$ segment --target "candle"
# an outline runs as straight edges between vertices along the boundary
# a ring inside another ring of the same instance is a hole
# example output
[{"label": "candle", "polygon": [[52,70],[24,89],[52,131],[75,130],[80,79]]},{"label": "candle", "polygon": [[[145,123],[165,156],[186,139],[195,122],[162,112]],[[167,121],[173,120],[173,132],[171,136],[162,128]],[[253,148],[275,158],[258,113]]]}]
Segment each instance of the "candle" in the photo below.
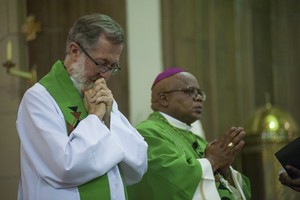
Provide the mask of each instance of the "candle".
[{"label": "candle", "polygon": [[12,43],[10,39],[7,43],[7,49],[6,47],[7,53],[7,60],[10,61],[12,60]]}]

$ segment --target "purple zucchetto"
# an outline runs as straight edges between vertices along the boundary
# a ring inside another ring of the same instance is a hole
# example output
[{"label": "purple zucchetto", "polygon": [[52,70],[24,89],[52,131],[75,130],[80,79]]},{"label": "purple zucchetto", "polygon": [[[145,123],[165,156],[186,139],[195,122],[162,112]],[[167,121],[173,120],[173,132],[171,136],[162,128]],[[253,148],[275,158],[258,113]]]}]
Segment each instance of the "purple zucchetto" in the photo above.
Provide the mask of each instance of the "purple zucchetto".
[{"label": "purple zucchetto", "polygon": [[181,72],[182,72],[186,71],[181,68],[175,67],[171,67],[158,74],[152,85],[151,89],[153,88],[155,84],[156,84],[162,80],[168,77]]}]

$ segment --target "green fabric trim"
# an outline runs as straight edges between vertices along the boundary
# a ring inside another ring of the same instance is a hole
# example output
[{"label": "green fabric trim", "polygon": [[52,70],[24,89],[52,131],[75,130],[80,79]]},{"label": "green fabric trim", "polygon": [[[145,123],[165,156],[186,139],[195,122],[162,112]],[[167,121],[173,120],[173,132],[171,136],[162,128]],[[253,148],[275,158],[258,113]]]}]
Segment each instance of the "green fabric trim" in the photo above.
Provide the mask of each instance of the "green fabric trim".
[{"label": "green fabric trim", "polygon": [[102,176],[84,184],[80,186],[79,185],[80,199],[83,200],[97,200],[95,199],[102,200],[110,200],[110,191],[107,174],[106,174]]},{"label": "green fabric trim", "polygon": [[[55,100],[59,106],[65,118],[67,125],[68,131],[68,136],[81,120],[87,116],[87,113],[83,102],[79,92],[74,85],[68,74],[61,61],[57,61],[53,66],[50,72],[38,82],[43,85],[48,91]],[[69,127],[72,126],[73,128]]]},{"label": "green fabric trim", "polygon": [[[43,85],[55,100],[59,106],[64,116],[66,121],[67,127],[66,133],[69,135],[82,119],[84,119],[87,115],[84,104],[79,92],[74,85],[67,72],[64,66],[62,61],[57,61],[53,66],[50,72],[39,81],[40,84]],[[110,191],[108,178],[106,174],[79,186],[78,188],[80,195],[80,200],[94,200],[98,199],[105,200],[110,200]]]},{"label": "green fabric trim", "polygon": [[246,199],[249,200],[251,199],[251,187],[250,180],[246,176],[242,174],[243,185],[243,189],[245,196]]}]

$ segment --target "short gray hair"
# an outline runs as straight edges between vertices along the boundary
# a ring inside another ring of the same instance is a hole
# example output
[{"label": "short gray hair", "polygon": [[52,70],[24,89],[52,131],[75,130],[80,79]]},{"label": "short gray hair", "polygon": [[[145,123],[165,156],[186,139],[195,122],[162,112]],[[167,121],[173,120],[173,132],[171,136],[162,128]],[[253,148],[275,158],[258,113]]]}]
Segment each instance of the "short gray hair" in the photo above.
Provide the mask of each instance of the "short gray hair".
[{"label": "short gray hair", "polygon": [[115,44],[123,44],[125,39],[124,33],[120,25],[116,22],[106,15],[95,13],[96,14],[87,15],[80,17],[73,25],[68,33],[66,45],[67,49],[69,44],[73,42],[79,43],[81,45],[85,48],[89,48],[96,44],[101,34],[104,34],[108,40]]}]

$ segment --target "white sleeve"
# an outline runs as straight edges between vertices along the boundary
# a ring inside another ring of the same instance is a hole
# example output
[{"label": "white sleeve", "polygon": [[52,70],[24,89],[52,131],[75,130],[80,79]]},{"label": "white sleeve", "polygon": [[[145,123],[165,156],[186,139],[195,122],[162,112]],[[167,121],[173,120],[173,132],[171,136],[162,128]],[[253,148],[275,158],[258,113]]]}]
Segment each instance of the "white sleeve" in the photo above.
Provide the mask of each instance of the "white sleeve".
[{"label": "white sleeve", "polygon": [[203,159],[197,159],[199,162],[201,166],[202,170],[202,178],[201,178],[194,195],[193,198],[193,200],[212,199],[216,200],[220,200],[220,197],[215,184],[215,180],[214,175],[212,169],[212,167],[210,163],[206,158],[201,158]]},{"label": "white sleeve", "polygon": [[239,193],[241,196],[243,200],[246,200],[246,198],[243,191],[242,186],[243,188],[243,181],[241,173],[237,171],[231,167],[230,166],[231,173],[235,186],[235,187],[239,192]]},{"label": "white sleeve", "polygon": [[[199,162],[202,168],[202,177],[197,188],[193,197],[193,200],[211,199],[218,200],[220,199],[220,197],[215,184],[215,180],[211,165],[209,161],[205,158],[201,158],[203,159],[197,159]],[[242,178],[241,174],[237,171],[230,167],[231,173],[235,186],[235,187],[238,191],[238,195],[241,195],[242,199],[246,200],[245,196],[242,189]]]},{"label": "white sleeve", "polygon": [[142,176],[146,172],[147,168],[147,150],[148,146],[144,139],[138,132],[118,110],[114,109],[111,115],[111,124],[110,128],[111,132],[114,136],[118,138],[119,142],[124,154],[124,158],[119,165],[123,174],[125,181],[126,185],[131,185],[141,180]]}]

